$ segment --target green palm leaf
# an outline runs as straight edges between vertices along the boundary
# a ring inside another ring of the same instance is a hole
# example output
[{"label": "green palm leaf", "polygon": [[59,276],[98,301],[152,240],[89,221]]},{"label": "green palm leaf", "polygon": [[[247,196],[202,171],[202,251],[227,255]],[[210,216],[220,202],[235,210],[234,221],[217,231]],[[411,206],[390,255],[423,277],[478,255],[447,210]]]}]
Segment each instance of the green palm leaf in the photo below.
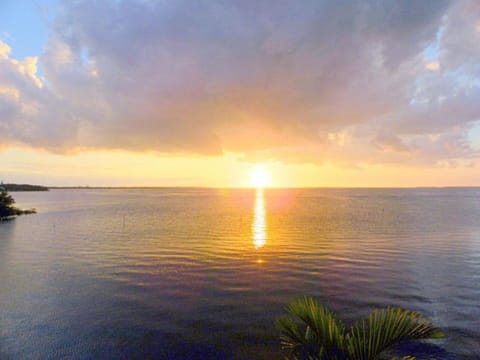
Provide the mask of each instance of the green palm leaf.
[{"label": "green palm leaf", "polygon": [[382,352],[391,348],[403,341],[410,341],[439,338],[445,336],[439,329],[432,325],[428,320],[418,313],[398,308],[386,308],[388,309],[376,310],[365,320],[362,320],[354,324],[346,337],[346,341],[350,357],[354,359],[363,360],[370,360],[377,359]]},{"label": "green palm leaf", "polygon": [[[278,319],[277,326],[280,331],[282,348],[287,351],[287,358],[292,359],[324,360],[328,359],[339,360],[374,360],[379,358],[380,354],[404,341],[411,341],[440,338],[445,335],[420,314],[398,308],[388,308],[374,311],[367,319],[356,322],[347,332],[343,323],[335,318],[334,314],[310,297],[305,297],[290,303],[285,309],[290,316],[284,316]],[[414,357],[404,357],[403,360],[412,360]]]},{"label": "green palm leaf", "polygon": [[345,327],[342,322],[336,319],[334,314],[318,303],[313,298],[305,297],[291,303],[286,307],[286,311],[292,316],[301,320],[303,324],[301,326],[290,317],[282,317],[278,319],[277,326],[281,333],[281,346],[288,351],[290,358],[299,359],[344,359],[345,339]]}]

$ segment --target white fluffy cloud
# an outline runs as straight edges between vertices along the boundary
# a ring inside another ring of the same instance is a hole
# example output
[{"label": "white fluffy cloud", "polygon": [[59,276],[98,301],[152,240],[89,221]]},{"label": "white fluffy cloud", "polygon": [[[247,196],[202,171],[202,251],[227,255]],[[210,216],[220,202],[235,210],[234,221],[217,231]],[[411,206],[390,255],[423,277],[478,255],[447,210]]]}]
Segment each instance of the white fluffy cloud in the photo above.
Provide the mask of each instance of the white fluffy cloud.
[{"label": "white fluffy cloud", "polygon": [[70,121],[73,117],[72,110],[61,98],[57,96],[48,88],[44,86],[42,82],[37,76],[37,65],[38,59],[34,57],[28,57],[20,61],[10,57],[11,49],[6,43],[0,41],[0,143],[4,146],[19,144],[26,144],[34,147],[47,148],[54,151],[68,151],[76,137],[75,123]]},{"label": "white fluffy cloud", "polygon": [[17,61],[10,57],[8,45],[0,42],[0,140],[4,145],[17,143],[64,152],[93,148],[178,153],[220,154],[224,151],[243,152],[246,159],[272,159],[315,162],[331,161],[352,164],[363,162],[394,162],[429,165],[476,158],[478,154],[466,141],[469,128],[480,119],[480,34],[478,30],[480,7],[475,0],[454,2],[439,0],[410,2],[388,1],[280,1],[276,2],[214,1],[107,1],[79,0],[63,2],[44,53],[39,57],[45,75],[42,83],[35,75],[36,57]]}]

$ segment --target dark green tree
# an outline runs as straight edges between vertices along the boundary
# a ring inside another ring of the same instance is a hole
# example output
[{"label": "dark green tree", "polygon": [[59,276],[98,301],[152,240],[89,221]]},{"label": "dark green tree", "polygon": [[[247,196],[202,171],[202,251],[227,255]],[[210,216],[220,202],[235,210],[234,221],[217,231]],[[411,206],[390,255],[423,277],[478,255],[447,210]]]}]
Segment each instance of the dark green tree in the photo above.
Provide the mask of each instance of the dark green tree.
[{"label": "dark green tree", "polygon": [[6,191],[4,187],[0,185],[0,221],[10,219],[18,215],[35,213],[35,209],[27,210],[23,210],[19,209],[14,206],[15,201],[11,195]]},{"label": "dark green tree", "polygon": [[[373,360],[380,359],[385,352],[404,342],[440,338],[444,336],[441,331],[420,314],[399,308],[388,308],[374,311],[367,319],[361,320],[348,327],[331,312],[310,297],[305,297],[289,304],[286,309],[290,316],[281,317],[278,321],[277,325],[281,333],[281,342],[283,349],[287,351],[287,358],[299,360]],[[413,359],[413,357],[406,357],[403,359]]]},{"label": "dark green tree", "polygon": [[15,201],[11,195],[5,190],[4,189],[0,189],[0,219],[7,218],[14,216],[17,214],[17,209],[12,205],[16,202]]}]

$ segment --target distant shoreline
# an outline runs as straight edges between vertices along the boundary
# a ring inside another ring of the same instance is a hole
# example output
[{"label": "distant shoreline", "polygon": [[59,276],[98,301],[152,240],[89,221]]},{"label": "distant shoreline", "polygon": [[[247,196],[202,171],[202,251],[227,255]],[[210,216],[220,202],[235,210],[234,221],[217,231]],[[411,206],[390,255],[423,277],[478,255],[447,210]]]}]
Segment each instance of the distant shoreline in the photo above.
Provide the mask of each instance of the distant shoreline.
[{"label": "distant shoreline", "polygon": [[[219,187],[197,186],[49,186],[25,184],[2,184],[8,192],[30,192],[56,190],[137,190],[186,189],[184,190],[193,189],[212,189],[235,190],[256,190],[256,187]],[[380,190],[407,189],[475,189],[480,188],[480,186],[428,186],[406,187],[337,187],[321,186],[319,187],[265,187],[264,190],[293,190],[314,189],[337,190],[358,189],[356,190],[367,189],[373,190],[376,189]]]},{"label": "distant shoreline", "polygon": [[[236,190],[256,190],[256,187],[219,187],[197,186],[51,186],[47,189],[56,190],[67,190],[71,189],[88,190],[90,189],[95,190],[106,190],[110,189],[114,190],[127,189],[125,190],[146,189],[144,190],[153,189],[213,189]],[[283,190],[290,189],[294,190],[309,189],[352,189],[381,189],[385,190],[392,189],[480,189],[480,185],[478,186],[427,186],[405,187],[331,187],[323,186],[315,187],[265,187],[264,190]]]},{"label": "distant shoreline", "polygon": [[11,184],[2,184],[6,191],[11,192],[19,192],[26,191],[30,192],[35,191],[47,191],[50,189],[47,187],[39,185],[21,184],[13,184],[9,183]]}]

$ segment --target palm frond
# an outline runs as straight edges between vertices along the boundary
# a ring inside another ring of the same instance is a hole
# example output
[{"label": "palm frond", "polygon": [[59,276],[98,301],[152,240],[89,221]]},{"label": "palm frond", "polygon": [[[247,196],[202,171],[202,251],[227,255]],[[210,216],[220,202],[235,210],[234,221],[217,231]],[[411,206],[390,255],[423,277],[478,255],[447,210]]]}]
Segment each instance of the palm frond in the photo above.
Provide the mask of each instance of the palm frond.
[{"label": "palm frond", "polygon": [[405,341],[440,338],[444,336],[440,329],[431,324],[428,319],[417,313],[398,308],[388,308],[380,310],[375,310],[366,320],[362,320],[354,324],[346,336],[346,341],[349,354],[351,358],[362,360],[370,360],[377,359],[380,354],[384,351],[391,348],[400,342]]},{"label": "palm frond", "polygon": [[309,297],[304,297],[291,303],[286,307],[286,311],[292,316],[302,321],[301,326],[290,317],[283,317],[278,320],[277,326],[281,333],[281,343],[283,348],[290,352],[290,358],[307,359],[344,359],[345,327],[342,322],[336,319],[333,313],[328,310],[313,299]]}]

